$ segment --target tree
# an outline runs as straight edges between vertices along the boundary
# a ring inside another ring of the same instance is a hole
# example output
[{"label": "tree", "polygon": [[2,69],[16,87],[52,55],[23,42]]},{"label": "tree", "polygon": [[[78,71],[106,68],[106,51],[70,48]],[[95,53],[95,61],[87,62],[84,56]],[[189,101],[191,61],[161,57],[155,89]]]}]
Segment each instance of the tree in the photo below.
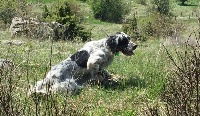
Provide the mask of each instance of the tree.
[{"label": "tree", "polygon": [[99,19],[103,21],[113,22],[118,23],[122,21],[125,14],[128,13],[129,9],[129,7],[127,6],[128,5],[122,2],[124,1],[120,0],[93,0],[92,7],[94,13],[94,17],[97,19]]},{"label": "tree", "polygon": [[153,0],[154,7],[152,8],[161,14],[168,15],[169,15],[170,9],[170,0]]},{"label": "tree", "polygon": [[68,1],[70,0],[64,0],[64,1],[59,3],[55,3],[53,11],[49,12],[51,11],[46,7],[48,6],[44,6],[43,19],[44,17],[46,21],[50,21],[50,22],[54,21],[60,24],[56,26],[55,26],[53,30],[54,30],[54,35],[53,39],[56,40],[69,40],[71,41],[78,38],[79,39],[83,40],[81,41],[86,41],[91,37],[91,33],[87,30],[81,25],[80,18],[76,13],[77,12],[79,12],[79,9],[76,9],[76,7],[74,7],[76,3],[74,0]]}]

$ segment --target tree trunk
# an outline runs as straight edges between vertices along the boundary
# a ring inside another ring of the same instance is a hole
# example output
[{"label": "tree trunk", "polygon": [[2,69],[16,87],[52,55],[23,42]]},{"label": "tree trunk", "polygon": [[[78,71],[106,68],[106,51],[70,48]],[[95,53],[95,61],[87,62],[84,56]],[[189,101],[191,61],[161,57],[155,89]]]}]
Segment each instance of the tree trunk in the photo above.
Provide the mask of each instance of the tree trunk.
[{"label": "tree trunk", "polygon": [[180,0],[182,4],[180,5],[185,5],[185,2],[189,0]]},{"label": "tree trunk", "polygon": [[182,0],[182,4],[180,5],[185,5],[185,1],[183,0]]}]

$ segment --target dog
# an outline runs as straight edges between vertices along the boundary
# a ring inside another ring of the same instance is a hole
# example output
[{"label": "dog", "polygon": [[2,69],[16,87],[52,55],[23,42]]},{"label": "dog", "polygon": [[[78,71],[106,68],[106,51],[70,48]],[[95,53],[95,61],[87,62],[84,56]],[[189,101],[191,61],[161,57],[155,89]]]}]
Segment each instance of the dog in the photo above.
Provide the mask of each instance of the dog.
[{"label": "dog", "polygon": [[37,82],[34,87],[30,89],[29,94],[34,93],[47,93],[51,92],[56,93],[65,92],[72,93],[76,93],[81,90],[84,85],[88,80],[93,79],[97,79],[101,77],[106,77],[104,76],[108,74],[107,73],[104,69],[109,66],[112,62],[114,58],[114,56],[120,52],[122,52],[124,55],[129,56],[133,55],[134,53],[133,51],[137,48],[137,44],[133,43],[130,39],[132,38],[123,32],[117,32],[117,33],[107,37],[107,38],[102,39],[95,41],[91,41],[87,43],[79,50],[75,53],[51,68],[51,69],[48,73],[45,78]]}]

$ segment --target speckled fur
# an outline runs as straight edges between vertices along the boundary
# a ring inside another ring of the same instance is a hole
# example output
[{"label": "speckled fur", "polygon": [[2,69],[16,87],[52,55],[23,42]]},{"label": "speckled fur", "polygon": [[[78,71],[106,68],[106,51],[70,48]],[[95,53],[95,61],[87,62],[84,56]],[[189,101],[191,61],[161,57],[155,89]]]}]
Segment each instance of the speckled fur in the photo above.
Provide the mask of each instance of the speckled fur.
[{"label": "speckled fur", "polygon": [[[130,49],[130,51],[132,51],[136,49],[137,45],[131,42],[129,36],[122,32],[118,32],[110,37],[95,41],[91,41],[85,44],[81,49],[71,56],[52,67],[52,68],[44,79],[37,82],[35,86],[30,89],[29,94],[36,92],[37,93],[46,93],[50,92],[57,93],[64,92],[75,93],[79,91],[88,80],[93,79],[99,78],[99,76],[104,76],[105,73],[107,76],[107,72],[103,69],[109,66],[113,60],[116,53]],[[102,72],[103,70],[104,74],[98,72]],[[84,55],[82,55],[78,53],[82,53]]]}]

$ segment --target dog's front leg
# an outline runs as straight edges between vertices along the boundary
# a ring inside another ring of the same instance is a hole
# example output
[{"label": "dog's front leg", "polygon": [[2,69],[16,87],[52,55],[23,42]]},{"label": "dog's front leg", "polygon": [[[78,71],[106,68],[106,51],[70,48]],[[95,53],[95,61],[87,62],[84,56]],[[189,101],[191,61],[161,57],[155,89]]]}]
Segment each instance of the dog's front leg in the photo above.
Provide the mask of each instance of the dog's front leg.
[{"label": "dog's front leg", "polygon": [[110,76],[110,75],[105,69],[101,68],[100,69],[99,74],[102,78],[103,80],[107,80]]},{"label": "dog's front leg", "polygon": [[102,61],[102,57],[98,56],[92,56],[94,57],[90,57],[87,63],[87,69],[90,70],[92,78],[92,79],[97,80],[101,80],[101,75],[100,77],[101,71],[101,67],[102,69],[101,65],[103,60]]},{"label": "dog's front leg", "polygon": [[98,80],[97,79],[96,77],[99,77],[101,72],[100,71],[100,66],[97,64],[92,67],[91,68],[90,66],[91,74],[92,79]]},{"label": "dog's front leg", "polygon": [[103,81],[103,77],[100,66],[98,65],[97,65],[94,67],[93,68],[90,72],[91,72],[91,77],[92,77],[90,81],[93,82],[94,82],[98,85]]}]

